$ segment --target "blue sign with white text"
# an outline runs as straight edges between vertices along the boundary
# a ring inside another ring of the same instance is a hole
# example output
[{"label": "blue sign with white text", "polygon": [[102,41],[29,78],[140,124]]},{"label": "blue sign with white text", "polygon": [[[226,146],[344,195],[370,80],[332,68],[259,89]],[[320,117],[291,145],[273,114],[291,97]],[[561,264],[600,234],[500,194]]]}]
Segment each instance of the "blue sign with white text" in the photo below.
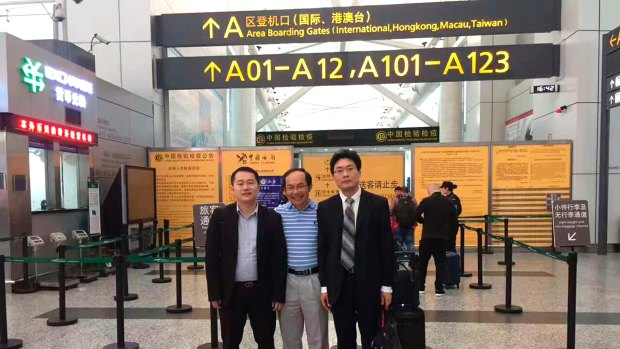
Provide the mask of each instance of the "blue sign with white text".
[{"label": "blue sign with white text", "polygon": [[258,196],[258,202],[262,205],[273,209],[279,205],[282,191],[281,180],[281,176],[261,176],[259,178],[260,190]]}]

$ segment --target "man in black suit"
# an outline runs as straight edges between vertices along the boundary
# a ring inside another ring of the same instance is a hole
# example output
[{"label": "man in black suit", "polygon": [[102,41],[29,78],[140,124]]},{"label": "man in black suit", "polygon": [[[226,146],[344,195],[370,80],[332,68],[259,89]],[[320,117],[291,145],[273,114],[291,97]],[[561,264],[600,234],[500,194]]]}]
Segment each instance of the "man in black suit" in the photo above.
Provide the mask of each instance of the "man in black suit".
[{"label": "man in black suit", "polygon": [[454,224],[458,224],[456,211],[452,202],[441,194],[439,185],[435,184],[430,184],[427,189],[429,196],[423,199],[416,210],[415,217],[418,222],[423,224],[422,235],[419,248],[420,254],[419,268],[420,274],[420,294],[425,294],[425,282],[428,264],[432,255],[436,268],[435,295],[439,297],[445,294],[443,285],[444,277],[446,248],[452,232]]},{"label": "man in black suit", "polygon": [[240,167],[232,173],[231,180],[236,202],[214,211],[207,230],[206,253],[207,277],[209,300],[214,308],[219,309],[224,349],[238,349],[241,341],[247,317],[249,316],[255,339],[259,349],[273,349],[276,318],[276,311],[281,310],[285,297],[287,270],[287,256],[281,216],[274,211],[258,204],[257,199],[259,189],[258,174],[254,169],[247,167]]},{"label": "man in black suit", "polygon": [[337,335],[339,349],[356,349],[356,321],[362,337],[362,345],[364,349],[369,348],[373,337],[378,333],[381,305],[386,309],[391,305],[394,276],[394,262],[388,203],[386,199],[361,189],[359,184],[361,173],[361,159],[355,151],[341,150],[333,155],[330,161],[330,170],[340,193],[320,203],[317,210],[318,234],[319,279],[322,287],[321,301],[324,307],[332,311]]}]

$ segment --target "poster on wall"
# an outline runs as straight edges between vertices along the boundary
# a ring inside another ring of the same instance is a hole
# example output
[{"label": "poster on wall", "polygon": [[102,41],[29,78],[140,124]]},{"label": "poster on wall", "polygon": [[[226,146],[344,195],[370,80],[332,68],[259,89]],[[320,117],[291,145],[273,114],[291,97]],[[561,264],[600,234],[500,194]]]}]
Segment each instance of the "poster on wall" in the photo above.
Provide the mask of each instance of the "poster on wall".
[{"label": "poster on wall", "polygon": [[218,147],[223,145],[224,124],[224,107],[223,98],[214,90],[201,90],[197,91],[183,90],[181,91],[169,91],[170,111],[170,146],[177,147],[208,148]]},{"label": "poster on wall", "polygon": [[[193,206],[202,203],[219,202],[219,154],[217,150],[195,149],[188,150],[180,149],[155,149],[149,151],[149,166],[156,168],[157,210],[157,217],[160,222],[168,218],[171,228],[187,225],[193,222]],[[171,233],[171,240],[191,237],[191,229]]]},{"label": "poster on wall", "polygon": [[[511,218],[509,222],[510,235],[515,239],[535,246],[548,247],[552,246],[552,220],[547,208],[548,197],[553,196],[554,202],[571,199],[572,173],[572,143],[564,143],[492,145],[492,215],[535,216],[528,218]],[[503,229],[499,224],[495,224],[493,229]]]},{"label": "poster on wall", "polygon": [[193,212],[194,234],[195,243],[196,247],[206,247],[206,235],[210,220],[213,213],[215,209],[223,206],[223,203],[217,203],[213,204],[201,204],[193,205]]},{"label": "poster on wall", "polygon": [[260,191],[259,189],[258,199],[258,203],[268,208],[274,208],[278,206],[280,202],[282,195],[282,176],[261,176],[259,179]]},{"label": "poster on wall", "polygon": [[[250,167],[257,171],[260,177],[270,178],[282,176],[292,165],[293,155],[291,147],[277,147],[269,148],[266,147],[262,148],[221,148],[221,156],[222,176],[220,184],[223,196],[222,200],[226,205],[235,202],[235,197],[231,185],[231,174],[238,168],[244,166]],[[271,186],[269,190],[274,190]],[[278,194],[280,193],[280,189],[278,189]]]},{"label": "poster on wall", "polygon": [[531,124],[534,118],[534,113],[532,109],[526,112],[515,117],[505,121],[505,137],[506,141],[529,141],[533,140],[533,132]]},{"label": "poster on wall", "polygon": [[[449,146],[413,146],[413,160],[414,193],[418,202],[428,196],[427,189],[428,185],[435,183],[439,185],[444,181],[450,181],[458,186],[453,192],[460,198],[463,210],[460,217],[484,216],[488,214],[489,202],[489,145],[451,145]],[[476,234],[466,234],[466,245],[475,245],[477,240]],[[468,222],[468,226],[479,227],[483,226]]]},{"label": "poster on wall", "polygon": [[[362,163],[360,185],[363,189],[384,197],[389,201],[394,197],[394,187],[403,185],[404,179],[404,153],[395,153],[359,153]],[[317,202],[324,200],[338,193],[339,191],[331,175],[329,164],[332,154],[303,154],[302,159],[302,166],[312,175],[313,181],[313,187],[309,197]]]},{"label": "poster on wall", "polygon": [[96,182],[88,182],[88,195],[89,227],[89,231],[90,235],[101,235],[101,223],[100,218],[101,212],[99,190],[99,184]]}]

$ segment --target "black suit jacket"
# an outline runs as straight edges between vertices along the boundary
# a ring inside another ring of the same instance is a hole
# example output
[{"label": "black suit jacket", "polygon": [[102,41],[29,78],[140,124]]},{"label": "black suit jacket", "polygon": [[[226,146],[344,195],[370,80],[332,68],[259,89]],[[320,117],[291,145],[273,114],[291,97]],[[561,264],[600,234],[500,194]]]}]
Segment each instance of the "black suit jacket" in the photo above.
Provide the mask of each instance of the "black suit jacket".
[{"label": "black suit jacket", "polygon": [[455,208],[451,200],[443,196],[441,193],[437,192],[426,198],[421,201],[416,210],[416,220],[423,224],[422,233],[422,238],[435,238],[449,240],[458,225],[458,220]]},{"label": "black suit jacket", "polygon": [[[381,286],[392,286],[394,279],[394,256],[389,214],[389,207],[386,199],[377,195],[362,190],[356,220],[355,253],[355,278],[363,301],[380,302]],[[340,195],[336,195],[319,203],[317,212],[318,228],[318,243],[319,277],[322,286],[327,288],[329,300],[332,305],[336,303],[340,294],[341,286],[345,271],[341,264],[341,256],[343,225],[343,207]]]},{"label": "black suit jacket", "polygon": [[[236,203],[215,210],[210,220],[207,232],[206,249],[206,264],[209,301],[221,300],[223,308],[228,305],[233,291],[238,254],[238,215]],[[271,296],[271,301],[284,303],[285,297],[287,270],[287,256],[281,216],[274,211],[259,205],[257,215],[257,264],[258,282],[266,288]]]}]

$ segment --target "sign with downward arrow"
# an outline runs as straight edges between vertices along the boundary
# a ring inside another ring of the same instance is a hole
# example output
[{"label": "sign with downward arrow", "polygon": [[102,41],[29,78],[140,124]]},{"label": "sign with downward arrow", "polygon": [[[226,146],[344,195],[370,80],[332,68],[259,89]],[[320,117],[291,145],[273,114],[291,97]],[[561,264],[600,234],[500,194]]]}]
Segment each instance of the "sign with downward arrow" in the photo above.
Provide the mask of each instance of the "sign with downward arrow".
[{"label": "sign with downward arrow", "polygon": [[553,214],[554,247],[566,247],[587,246],[590,242],[589,217],[588,204],[586,200],[561,200],[553,202],[552,210]]}]

